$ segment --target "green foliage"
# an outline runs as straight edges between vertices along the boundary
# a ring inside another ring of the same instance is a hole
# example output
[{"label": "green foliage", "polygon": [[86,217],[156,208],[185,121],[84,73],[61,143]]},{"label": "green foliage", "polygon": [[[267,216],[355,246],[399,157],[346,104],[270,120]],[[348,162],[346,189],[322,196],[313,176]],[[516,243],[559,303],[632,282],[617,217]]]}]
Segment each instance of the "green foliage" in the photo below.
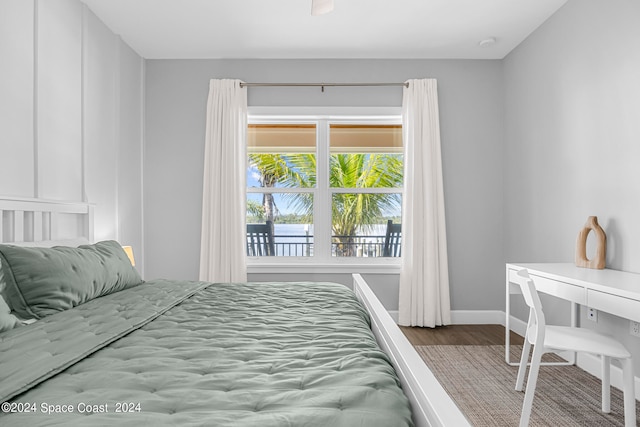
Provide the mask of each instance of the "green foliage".
[{"label": "green foliage", "polygon": [[276,218],[275,223],[280,224],[308,224],[313,223],[308,216],[295,214],[294,212],[289,214],[280,215]]},{"label": "green foliage", "polygon": [[266,221],[265,216],[265,210],[263,205],[253,200],[248,200],[247,205],[247,211],[249,218],[248,222],[253,223],[260,223]]},{"label": "green foliage", "polygon": [[[333,188],[359,189],[376,188],[397,188],[400,193],[403,181],[403,160],[400,154],[371,154],[349,153],[331,155],[329,165],[329,185]],[[349,193],[335,192],[333,196],[332,211],[332,233],[343,243],[347,243],[349,237],[356,235],[357,231],[371,225],[384,222],[385,215],[399,208],[401,202],[399,194]],[[261,187],[307,188],[313,188],[316,184],[316,154],[250,154],[249,163],[259,171]],[[301,194],[284,194],[283,199],[300,214],[294,219],[303,223],[312,222],[313,206],[313,196],[309,193]],[[279,222],[273,206],[268,206],[269,201],[265,199],[263,209],[264,217]],[[250,214],[257,216],[250,210]]]},{"label": "green foliage", "polygon": [[260,175],[259,181],[263,187],[274,187],[277,182],[284,187],[314,188],[316,183],[316,158],[315,154],[249,154],[249,164],[257,169]]},{"label": "green foliage", "polygon": [[[337,188],[402,188],[403,171],[402,156],[389,154],[338,154],[330,156],[330,187]],[[369,225],[383,222],[384,214],[400,206],[400,198],[398,194],[354,193],[334,193],[332,206],[333,234],[340,236],[354,236],[359,228],[365,228]]]}]

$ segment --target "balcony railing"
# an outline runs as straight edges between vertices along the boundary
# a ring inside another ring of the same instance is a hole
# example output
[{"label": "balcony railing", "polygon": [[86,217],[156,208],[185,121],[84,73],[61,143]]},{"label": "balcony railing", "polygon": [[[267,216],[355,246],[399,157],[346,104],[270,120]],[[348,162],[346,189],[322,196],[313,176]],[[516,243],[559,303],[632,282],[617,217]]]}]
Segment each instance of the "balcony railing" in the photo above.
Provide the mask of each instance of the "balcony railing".
[{"label": "balcony railing", "polygon": [[[341,257],[382,257],[384,252],[385,235],[344,236],[337,236],[333,235],[332,240],[331,250],[332,256]],[[274,241],[275,256],[294,257],[304,257],[313,255],[314,248],[313,235],[273,235]]]},{"label": "balcony railing", "polygon": [[314,244],[313,243],[313,235],[274,235],[275,256],[312,256]]}]

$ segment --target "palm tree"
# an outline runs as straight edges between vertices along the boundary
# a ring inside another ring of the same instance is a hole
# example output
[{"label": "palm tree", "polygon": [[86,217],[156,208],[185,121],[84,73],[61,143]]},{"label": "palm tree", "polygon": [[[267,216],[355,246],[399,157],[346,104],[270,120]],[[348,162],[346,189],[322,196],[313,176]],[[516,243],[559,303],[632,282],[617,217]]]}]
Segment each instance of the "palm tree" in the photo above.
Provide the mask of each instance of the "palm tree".
[{"label": "palm tree", "polygon": [[[398,207],[401,202],[398,194],[362,193],[334,193],[332,203],[332,228],[337,254],[344,256],[354,256],[355,245],[354,238],[358,232],[382,221],[385,212]],[[403,166],[401,156],[388,154],[338,154],[331,156],[329,180],[332,188],[393,188],[402,186],[402,174]]]},{"label": "palm tree", "polygon": [[[256,168],[259,174],[258,180],[263,188],[275,188],[278,183],[285,187],[311,188],[315,186],[316,181],[315,178],[316,164],[315,155],[311,154],[249,154],[249,166]],[[272,192],[263,194],[263,200],[264,216],[266,220],[275,221],[277,209]],[[309,199],[304,205],[303,211],[310,219],[312,216],[312,206],[310,198],[306,197]],[[297,195],[296,200],[305,198],[304,195]]]},{"label": "palm tree", "polygon": [[[385,212],[400,207],[400,198],[398,194],[360,193],[334,193],[332,203],[332,230],[338,255],[345,256],[354,256],[354,239],[358,232],[382,221]],[[403,174],[402,156],[395,154],[348,154],[331,154],[330,162],[329,183],[332,188],[396,188],[402,186]],[[312,188],[316,183],[316,159],[315,154],[249,154],[250,165],[256,169],[260,175],[259,181],[262,187],[274,188],[278,184],[283,187]],[[313,202],[311,193],[288,194],[283,195],[283,199],[304,216],[311,219],[313,211]],[[271,193],[264,193],[263,202],[266,219],[274,219],[276,208]]]}]

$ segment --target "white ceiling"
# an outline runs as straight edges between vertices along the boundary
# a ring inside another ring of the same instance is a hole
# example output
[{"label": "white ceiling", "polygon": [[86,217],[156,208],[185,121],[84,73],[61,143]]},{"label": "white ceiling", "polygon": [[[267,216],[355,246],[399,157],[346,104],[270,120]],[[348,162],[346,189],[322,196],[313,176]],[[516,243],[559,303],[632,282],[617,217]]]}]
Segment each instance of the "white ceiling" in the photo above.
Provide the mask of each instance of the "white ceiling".
[{"label": "white ceiling", "polygon": [[[335,11],[321,16],[310,16],[311,0],[83,0],[97,16],[139,54],[146,58],[447,58],[502,59],[568,0],[335,0]],[[496,41],[492,46],[480,47],[479,41],[494,37]]]}]

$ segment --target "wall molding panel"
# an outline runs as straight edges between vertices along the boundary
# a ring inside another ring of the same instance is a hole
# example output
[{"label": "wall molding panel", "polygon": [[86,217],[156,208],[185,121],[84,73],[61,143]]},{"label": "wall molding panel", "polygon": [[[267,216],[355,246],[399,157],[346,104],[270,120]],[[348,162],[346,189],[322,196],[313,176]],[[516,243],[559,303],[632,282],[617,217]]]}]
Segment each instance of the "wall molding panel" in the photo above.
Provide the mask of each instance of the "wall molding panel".
[{"label": "wall molding panel", "polygon": [[2,17],[0,27],[0,88],[0,157],[4,158],[6,152],[11,154],[11,161],[4,161],[0,170],[0,194],[22,197],[33,197],[35,184],[34,145],[35,120],[33,107],[36,101],[36,94],[34,90],[34,68],[36,41],[34,37],[37,17],[34,0],[2,0],[0,4],[0,17]]},{"label": "wall molding panel", "polygon": [[[134,158],[142,160],[144,60],[132,50],[79,0],[1,0],[0,5],[0,76],[0,154],[9,158],[0,169],[0,195],[67,201],[84,201],[95,205],[95,239],[124,239],[137,247],[137,256],[142,266],[142,169],[137,163],[135,168],[122,163],[121,146],[139,154]],[[127,186],[121,185],[121,175],[126,172]],[[128,121],[126,132],[120,127],[123,120]],[[126,207],[129,214],[125,217],[118,213]]]},{"label": "wall molding panel", "polygon": [[36,5],[37,23],[35,27],[37,50],[35,59],[37,66],[35,90],[37,94],[36,114],[37,141],[35,145],[37,156],[37,197],[55,200],[81,200],[82,162],[81,154],[82,86],[82,4],[73,0],[37,0]]}]

